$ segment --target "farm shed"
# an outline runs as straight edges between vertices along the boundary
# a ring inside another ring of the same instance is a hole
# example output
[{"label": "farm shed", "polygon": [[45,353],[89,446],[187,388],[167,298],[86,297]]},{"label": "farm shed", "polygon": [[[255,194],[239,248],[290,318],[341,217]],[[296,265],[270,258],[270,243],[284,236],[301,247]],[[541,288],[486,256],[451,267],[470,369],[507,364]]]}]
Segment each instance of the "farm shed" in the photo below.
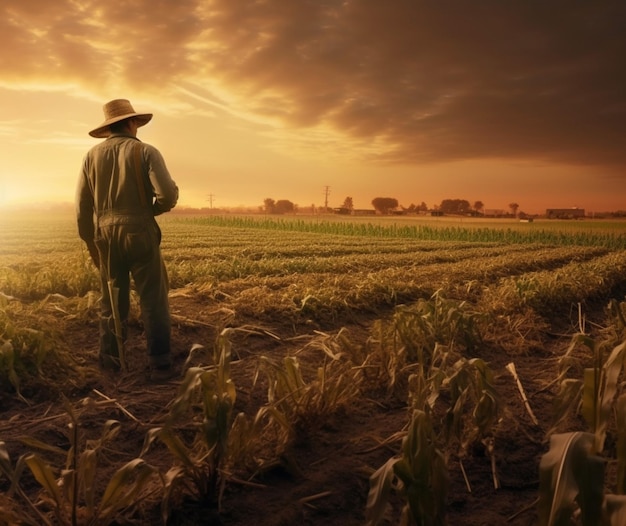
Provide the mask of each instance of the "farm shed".
[{"label": "farm shed", "polygon": [[333,208],[333,213],[341,215],[376,215],[376,209],[351,209],[343,207],[339,207],[337,208]]},{"label": "farm shed", "polygon": [[360,216],[363,215],[367,216],[372,215],[376,215],[376,210],[374,209],[353,209],[352,211],[352,215],[356,215]]},{"label": "farm shed", "polygon": [[546,217],[550,219],[576,219],[585,217],[585,209],[580,208],[576,207],[570,208],[556,208],[546,209]]},{"label": "farm shed", "polygon": [[498,218],[505,217],[507,214],[505,210],[501,209],[485,209],[483,213],[484,217],[494,218]]}]

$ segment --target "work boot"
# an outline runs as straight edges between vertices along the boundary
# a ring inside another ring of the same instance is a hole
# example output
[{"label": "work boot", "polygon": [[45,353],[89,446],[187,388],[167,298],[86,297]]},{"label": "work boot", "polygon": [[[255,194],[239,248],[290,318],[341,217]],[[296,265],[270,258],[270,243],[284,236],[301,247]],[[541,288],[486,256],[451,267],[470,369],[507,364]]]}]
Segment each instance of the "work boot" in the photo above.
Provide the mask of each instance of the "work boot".
[{"label": "work boot", "polygon": [[154,383],[164,383],[174,378],[177,374],[173,367],[170,365],[161,366],[153,367],[150,372],[150,380]]}]

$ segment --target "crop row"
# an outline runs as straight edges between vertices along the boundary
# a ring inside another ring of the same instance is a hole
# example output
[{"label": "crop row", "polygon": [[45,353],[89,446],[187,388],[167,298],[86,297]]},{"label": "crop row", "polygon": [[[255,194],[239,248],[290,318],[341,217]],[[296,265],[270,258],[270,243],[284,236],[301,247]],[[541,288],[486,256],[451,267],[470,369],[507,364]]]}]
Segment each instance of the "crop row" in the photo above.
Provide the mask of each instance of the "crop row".
[{"label": "crop row", "polygon": [[312,219],[285,219],[250,217],[230,217],[211,216],[192,220],[198,225],[217,226],[290,232],[303,232],[363,237],[416,239],[440,241],[485,242],[497,242],[509,244],[527,244],[538,243],[554,245],[604,246],[615,249],[626,248],[626,235],[621,224],[609,227],[603,225],[594,227],[589,224],[576,228],[562,228],[560,223],[556,226],[545,223],[540,227],[533,223],[511,225],[496,227],[482,227],[475,223],[452,225],[448,223],[416,223],[398,222],[318,220]]},{"label": "crop row", "polygon": [[[169,271],[172,287],[177,288],[193,284],[216,284],[239,279],[314,275],[321,279],[333,279],[345,275],[356,277],[357,284],[375,278],[382,286],[396,274],[401,283],[417,283],[442,286],[446,283],[476,280],[491,282],[500,277],[541,270],[550,271],[572,262],[579,263],[603,257],[609,253],[621,254],[604,247],[540,245],[507,245],[499,243],[447,241],[395,238],[361,238],[342,235],[268,230],[259,235],[259,224],[249,229],[214,226],[196,220],[176,219],[163,222],[164,240],[163,251]],[[97,274],[76,234],[71,217],[64,222],[51,222],[48,228],[32,228],[19,224],[4,232],[0,253],[0,292],[25,299],[40,299],[50,294],[81,296],[99,287]]]},{"label": "crop row", "polygon": [[[390,486],[395,485],[406,503],[403,513],[435,505],[435,515],[443,515],[448,452],[461,459],[471,454],[471,445],[495,436],[493,428],[505,415],[490,366],[480,356],[496,320],[509,319],[528,310],[552,320],[573,306],[622,296],[626,288],[626,250],[603,243],[584,243],[570,236],[570,244],[537,242],[507,245],[502,241],[425,240],[402,236],[405,230],[389,229],[381,236],[372,228],[363,235],[308,231],[298,222],[267,220],[256,224],[172,218],[163,221],[164,249],[175,296],[190,293],[201,304],[259,321],[334,321],[336,327],[354,313],[382,313],[363,345],[352,344],[343,334],[310,342],[324,353],[314,369],[306,370],[295,355],[281,360],[259,356],[259,373],[267,378],[267,401],[255,416],[233,412],[237,391],[230,376],[230,335],[238,329],[227,329],[218,340],[209,367],[189,367],[163,422],[147,431],[141,455],[115,472],[103,495],[97,495],[93,481],[96,466],[91,463],[120,434],[121,422],[106,421],[100,442],[84,442],[79,435],[90,426],[79,426],[80,404],[66,407],[71,423],[68,434],[69,449],[46,450],[46,444],[32,440],[25,445],[57,456],[53,464],[34,452],[14,458],[0,441],[0,469],[24,508],[11,501],[0,511],[32,518],[26,524],[54,523],[49,514],[56,513],[56,524],[75,524],[81,513],[104,522],[131,506],[141,487],[113,483],[149,475],[163,483],[164,515],[186,494],[218,504],[224,486],[234,474],[245,473],[251,461],[253,472],[277,461],[293,444],[297,434],[312,428],[328,414],[382,390],[406,402],[411,414],[403,435],[402,450],[372,475],[367,515],[373,525],[384,514]],[[0,235],[0,370],[3,386],[12,385],[19,397],[23,378],[64,378],[64,384],[81,388],[85,378],[56,333],[53,315],[50,322],[41,314],[62,313],[63,320],[97,316],[98,277],[75,233],[72,221],[35,227],[17,223]],[[567,386],[577,387],[585,405],[593,391],[606,392],[594,378],[619,376],[622,369],[624,344],[616,347],[606,368],[600,363],[606,347],[623,341],[623,322],[607,344],[587,343],[598,357],[595,376],[585,372],[585,383],[573,383],[572,353],[564,358],[562,404],[573,400],[570,409],[580,405]],[[40,505],[19,492],[27,468],[47,494],[48,516],[41,515]],[[160,443],[171,455],[171,468],[166,474],[147,464],[152,449]],[[596,453],[602,452],[603,422],[587,406],[584,417],[595,423]],[[542,503],[550,501],[549,490],[542,481]],[[565,459],[568,447],[554,448]],[[433,488],[433,494],[416,490],[423,487]],[[429,461],[428,474],[418,472]],[[80,487],[85,495],[66,490]],[[182,439],[192,436],[193,448]],[[580,438],[583,451],[592,449]],[[89,446],[78,454],[80,442]]]}]

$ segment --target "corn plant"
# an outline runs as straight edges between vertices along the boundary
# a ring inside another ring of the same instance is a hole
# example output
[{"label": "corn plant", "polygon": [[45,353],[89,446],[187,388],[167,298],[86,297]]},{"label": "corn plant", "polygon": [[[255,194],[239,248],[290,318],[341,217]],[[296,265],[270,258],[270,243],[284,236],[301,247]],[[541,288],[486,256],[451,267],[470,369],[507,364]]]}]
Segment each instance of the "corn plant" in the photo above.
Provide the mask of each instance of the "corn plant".
[{"label": "corn plant", "polygon": [[[570,346],[561,360],[560,385],[560,390],[554,401],[554,414],[553,431],[569,415],[576,412],[579,407],[587,425],[596,438],[596,451],[602,451],[607,431],[612,415],[616,397],[620,390],[618,379],[624,368],[624,360],[626,356],[626,340],[613,348],[605,359],[607,348],[607,341],[597,341],[582,333],[574,336]],[[576,363],[572,356],[574,350],[581,346],[587,349],[592,358],[592,367],[584,367],[582,379],[567,377],[568,372]]]},{"label": "corn plant", "polygon": [[[555,434],[551,436],[550,449],[542,458],[540,469],[540,499],[539,508],[542,526],[556,526],[568,523],[573,513],[580,513],[583,526],[624,525],[626,510],[626,394],[622,393],[619,380],[623,372],[626,355],[626,339],[614,346],[615,337],[624,337],[622,307],[614,304],[620,315],[613,317],[619,324],[612,337],[602,341],[597,341],[583,333],[575,335],[569,348],[561,360],[560,389],[555,405],[555,423],[552,430],[571,413],[580,411],[590,431]],[[617,468],[615,488],[616,494],[605,493],[604,467],[605,459],[598,457],[603,453],[606,435],[614,417],[616,424],[616,464]],[[582,372],[583,379],[567,377],[568,372],[579,366],[572,353],[581,346],[591,358],[592,367],[585,367]]]},{"label": "corn plant", "polygon": [[[483,442],[492,461],[492,471],[495,488],[499,486],[495,466],[493,431],[499,420],[501,413],[501,404],[500,397],[495,388],[493,372],[483,360],[459,358],[452,366],[443,368],[432,368],[426,376],[422,370],[409,376],[409,407],[434,413],[431,419],[435,420],[434,412],[437,406],[443,413],[443,417],[436,427],[439,440],[448,448],[456,448],[463,469],[462,460],[471,445],[479,441]],[[439,396],[444,390],[448,395],[444,397]]]},{"label": "corn plant", "polygon": [[444,382],[450,393],[450,402],[445,417],[445,435],[448,442],[455,441],[461,445],[461,451],[465,452],[470,444],[477,439],[485,437],[490,433],[497,422],[500,414],[500,405],[499,396],[495,390],[493,372],[483,360],[477,358],[468,360],[463,358],[456,362]]},{"label": "corn plant", "polygon": [[268,382],[268,411],[270,416],[286,434],[285,444],[296,438],[302,429],[306,429],[321,417],[333,413],[353,400],[360,393],[360,371],[354,368],[351,361],[344,359],[343,354],[334,354],[326,347],[323,362],[317,369],[312,378],[308,379],[303,374],[299,360],[294,356],[287,356],[280,363],[265,356],[260,357],[260,368],[265,372]]},{"label": "corn plant", "polygon": [[558,310],[562,311],[581,301],[604,298],[611,293],[612,289],[621,283],[626,269],[626,263],[622,254],[618,252],[610,252],[606,254],[587,254],[559,267],[533,272],[529,272],[519,276],[503,278],[499,286],[490,295],[498,297],[498,301],[506,304],[508,309],[532,308],[536,312],[546,316]]},{"label": "corn plant", "polygon": [[626,495],[626,394],[621,394],[618,398],[616,404],[617,437],[616,446],[617,464],[616,493],[622,495]]},{"label": "corn plant", "polygon": [[612,298],[607,307],[607,313],[611,321],[610,326],[613,330],[617,339],[626,338],[626,302],[619,302]]},{"label": "corn plant", "polygon": [[459,345],[470,352],[482,342],[478,321],[479,315],[468,310],[466,302],[445,299],[438,290],[429,300],[420,299],[415,304],[408,307],[399,307],[394,314],[394,330],[399,340],[406,349],[406,359],[410,362],[428,363],[431,359],[430,354],[437,344],[453,349]]},{"label": "corn plant", "polygon": [[576,433],[552,434],[550,441],[550,449],[542,458],[540,464],[540,488],[539,513],[541,526],[556,526],[570,524],[570,519],[576,508],[580,509],[583,526],[597,526],[601,524],[604,475],[604,460],[597,455],[594,450],[595,437],[592,433],[574,432]]},{"label": "corn plant", "polygon": [[[6,512],[0,508],[0,522],[12,523],[17,517],[20,524],[73,526],[80,525],[107,525],[119,519],[119,515],[134,509],[143,495],[149,481],[158,474],[157,470],[139,458],[127,462],[112,475],[102,495],[98,494],[97,483],[102,471],[98,469],[98,457],[101,450],[120,433],[120,423],[111,419],[106,422],[99,440],[86,441],[84,449],[77,419],[70,405],[66,401],[65,405],[71,420],[67,430],[70,446],[68,451],[29,437],[21,438],[24,444],[65,460],[63,464],[49,462],[37,453],[27,453],[21,456],[13,467],[5,442],[0,442],[0,473],[10,481],[9,497],[16,494],[23,507]],[[20,485],[21,476],[27,467],[41,488],[41,493],[34,501]],[[44,510],[51,509],[53,518]]]},{"label": "corn plant", "polygon": [[491,460],[492,477],[495,489],[499,488],[499,483],[496,471],[495,446],[493,431],[499,419],[501,411],[499,396],[494,386],[494,379],[492,371],[482,359],[462,359],[458,360],[447,374],[443,384],[449,391],[450,395],[449,404],[445,414],[443,435],[448,446],[458,445],[458,453],[460,465],[468,488],[471,490],[463,465],[463,459],[471,445],[477,442],[482,441]]},{"label": "corn plant", "polygon": [[386,381],[389,392],[404,391],[406,377],[416,372],[425,379],[441,377],[441,371],[446,369],[450,361],[455,359],[461,349],[469,351],[479,345],[482,340],[480,329],[481,316],[469,310],[466,303],[444,299],[440,293],[435,293],[430,300],[420,300],[414,305],[397,307],[390,325],[380,321],[374,325],[373,335],[369,341],[371,352],[367,362],[368,366],[378,365],[379,371],[378,378]]},{"label": "corn plant", "polygon": [[[163,502],[163,515],[166,522],[170,511],[170,505],[175,504],[184,495],[190,495],[202,503],[219,510],[222,494],[232,469],[249,460],[251,451],[260,440],[263,432],[264,410],[260,410],[251,422],[242,413],[235,415],[236,388],[230,376],[231,348],[228,338],[230,330],[226,329],[219,334],[216,353],[217,363],[203,367],[191,367],[187,370],[176,397],[170,406],[167,420],[163,426],[152,429],[147,433],[142,455],[158,440],[164,444],[177,462],[165,475],[166,485]],[[190,442],[185,440],[190,430],[192,438]],[[184,428],[177,427],[183,420],[186,424]]]},{"label": "corn plant", "polygon": [[571,524],[573,515],[579,515],[582,526],[622,526],[626,518],[626,496],[622,494],[613,494],[605,493],[604,469],[606,461],[595,451],[596,439],[595,434],[584,432],[571,432],[552,435],[550,439],[550,450],[542,456],[540,464],[540,482],[538,507],[540,526],[565,526]]},{"label": "corn plant", "polygon": [[366,526],[376,526],[381,522],[386,512],[391,495],[394,491],[399,493],[403,499],[404,504],[400,523],[404,525],[431,526],[445,526],[445,507],[448,485],[448,473],[443,453],[436,446],[436,436],[432,426],[431,417],[427,411],[414,410],[412,415],[407,433],[402,442],[401,454],[390,459],[370,476],[370,486],[366,507]]}]

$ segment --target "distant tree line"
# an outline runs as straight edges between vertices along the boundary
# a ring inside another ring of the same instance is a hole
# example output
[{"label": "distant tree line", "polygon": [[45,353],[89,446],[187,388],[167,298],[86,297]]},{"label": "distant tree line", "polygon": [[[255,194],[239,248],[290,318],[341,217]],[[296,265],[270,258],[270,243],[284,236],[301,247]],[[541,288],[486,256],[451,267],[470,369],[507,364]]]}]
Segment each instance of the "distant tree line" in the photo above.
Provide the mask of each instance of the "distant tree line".
[{"label": "distant tree line", "polygon": [[[433,210],[443,214],[460,215],[468,215],[473,213],[477,215],[481,214],[484,207],[483,201],[475,201],[473,207],[466,199],[443,199],[440,204],[433,207]],[[372,200],[372,205],[379,214],[386,215],[399,209],[398,200],[394,198],[384,197],[377,197]],[[428,206],[424,201],[419,205],[412,204],[408,207],[400,207],[400,210],[407,213],[416,213],[430,211]]]},{"label": "distant tree line", "polygon": [[[448,215],[484,215],[484,203],[478,199],[471,205],[469,201],[464,199],[443,199],[439,205],[435,205],[431,210],[425,202],[418,205],[412,204],[407,207],[400,206],[397,198],[387,197],[377,197],[370,201],[376,212],[381,215],[387,215],[395,213],[425,213],[430,211]],[[285,199],[276,200],[266,197],[260,210],[267,214],[292,214],[298,212],[298,207],[292,201]],[[341,206],[335,210],[341,213],[350,213],[354,211],[353,197],[347,196]],[[519,208],[517,203],[513,202],[508,205],[512,215],[517,217]],[[332,210],[321,207],[326,213]],[[310,210],[315,210],[314,204]],[[521,211],[520,216],[526,215]]]}]

